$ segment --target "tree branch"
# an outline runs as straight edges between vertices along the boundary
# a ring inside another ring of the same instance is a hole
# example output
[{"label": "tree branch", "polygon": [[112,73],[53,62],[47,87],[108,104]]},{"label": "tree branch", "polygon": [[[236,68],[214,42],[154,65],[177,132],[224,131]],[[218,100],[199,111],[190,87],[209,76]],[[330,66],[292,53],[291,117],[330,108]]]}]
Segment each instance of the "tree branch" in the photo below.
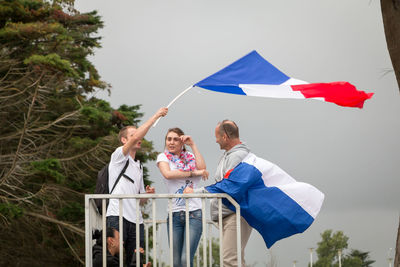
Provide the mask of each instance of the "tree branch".
[{"label": "tree branch", "polygon": [[77,234],[84,237],[85,231],[77,227],[65,222],[63,222],[53,218],[39,214],[31,212],[25,212],[24,214],[41,219],[45,220],[46,221],[60,225]]}]

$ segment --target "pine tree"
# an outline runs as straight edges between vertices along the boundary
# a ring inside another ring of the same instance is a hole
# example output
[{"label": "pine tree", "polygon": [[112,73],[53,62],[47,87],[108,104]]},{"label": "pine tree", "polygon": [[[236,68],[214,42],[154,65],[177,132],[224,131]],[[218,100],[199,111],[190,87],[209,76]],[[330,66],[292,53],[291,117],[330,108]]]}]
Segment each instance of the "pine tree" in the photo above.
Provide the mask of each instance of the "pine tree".
[{"label": "pine tree", "polygon": [[[110,90],[111,86],[101,80],[96,68],[88,59],[100,45],[100,38],[96,32],[104,25],[97,12],[81,13],[73,8],[73,0],[0,0],[0,220],[0,236],[2,243],[0,254],[0,266],[77,266],[83,264],[84,254],[84,198],[84,194],[93,192],[98,170],[108,162],[111,152],[119,145],[116,136],[120,126],[138,124],[142,115],[139,111],[141,105],[131,106],[124,105],[115,111],[106,101],[94,98],[88,98],[88,94],[101,90]],[[137,155],[143,163],[157,156],[151,142],[143,141],[143,150]]]}]

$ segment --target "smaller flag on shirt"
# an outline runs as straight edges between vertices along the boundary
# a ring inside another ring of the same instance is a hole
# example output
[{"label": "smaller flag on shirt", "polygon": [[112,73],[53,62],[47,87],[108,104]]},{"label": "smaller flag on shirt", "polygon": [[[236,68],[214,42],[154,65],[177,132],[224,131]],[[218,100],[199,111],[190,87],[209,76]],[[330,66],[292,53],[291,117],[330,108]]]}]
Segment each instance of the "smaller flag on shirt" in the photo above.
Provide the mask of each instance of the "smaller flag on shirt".
[{"label": "smaller flag on shirt", "polygon": [[[298,182],[276,165],[253,154],[249,153],[243,161],[233,169],[227,172],[222,180],[213,185],[207,186],[206,190],[211,193],[226,193],[232,197],[240,206],[241,214],[251,227],[255,228],[262,236],[268,249],[277,241],[295,234],[304,232],[313,222],[320,210],[324,199],[324,194],[310,184]],[[235,212],[234,206],[228,200],[224,199],[222,203]]]},{"label": "smaller flag on shirt", "polygon": [[308,98],[331,102],[344,107],[355,107],[362,108],[365,100],[370,99],[374,93],[367,93],[357,90],[355,86],[349,83],[343,81],[326,83],[310,83],[287,76],[262,57],[255,51],[252,52],[214,74],[195,84],[195,86],[214,91],[242,95],[264,97],[305,99]]}]

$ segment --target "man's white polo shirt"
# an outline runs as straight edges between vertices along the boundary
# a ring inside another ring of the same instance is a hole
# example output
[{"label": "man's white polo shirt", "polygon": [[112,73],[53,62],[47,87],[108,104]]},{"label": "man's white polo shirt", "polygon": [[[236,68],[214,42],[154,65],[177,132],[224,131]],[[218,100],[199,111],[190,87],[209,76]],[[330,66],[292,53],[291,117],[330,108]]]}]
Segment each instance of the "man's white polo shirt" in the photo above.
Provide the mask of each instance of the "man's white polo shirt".
[{"label": "man's white polo shirt", "polygon": [[[120,194],[129,195],[143,193],[145,193],[142,170],[141,170],[139,161],[134,161],[129,154],[125,156],[122,151],[122,145],[115,150],[111,156],[111,160],[109,164],[109,189],[111,190],[119,175],[125,165],[127,160],[129,160],[129,164],[124,174],[131,178],[135,182],[133,183],[126,178],[122,176],[119,181],[112,193],[114,195]],[[127,220],[133,223],[136,223],[136,199],[123,199],[123,217]],[[109,205],[108,207],[106,216],[119,216],[119,208],[118,199],[110,199]],[[139,223],[143,223],[142,214],[140,211],[139,219]]]}]

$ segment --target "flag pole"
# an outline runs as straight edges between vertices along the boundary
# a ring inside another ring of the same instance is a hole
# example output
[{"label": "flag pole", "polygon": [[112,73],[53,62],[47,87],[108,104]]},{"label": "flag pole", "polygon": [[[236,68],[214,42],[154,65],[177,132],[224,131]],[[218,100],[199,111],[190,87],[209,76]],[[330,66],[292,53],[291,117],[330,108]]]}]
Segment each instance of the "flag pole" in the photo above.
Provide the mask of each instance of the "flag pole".
[{"label": "flag pole", "polygon": [[[168,109],[178,98],[179,98],[188,91],[193,88],[193,85],[189,87],[182,92],[171,101],[167,106]],[[158,118],[154,124],[153,123],[153,127],[155,127],[161,118],[162,117]]]}]

